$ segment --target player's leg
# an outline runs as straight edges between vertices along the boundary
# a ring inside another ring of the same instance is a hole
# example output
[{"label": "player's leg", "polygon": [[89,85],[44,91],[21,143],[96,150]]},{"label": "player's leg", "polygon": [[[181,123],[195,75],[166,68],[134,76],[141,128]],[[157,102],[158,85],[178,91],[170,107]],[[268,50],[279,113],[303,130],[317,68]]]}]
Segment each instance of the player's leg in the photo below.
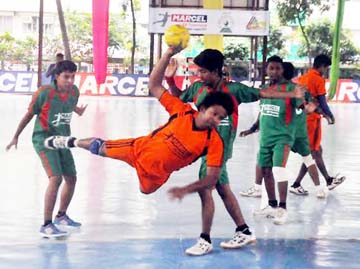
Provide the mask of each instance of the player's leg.
[{"label": "player's leg", "polygon": [[274,180],[272,172],[272,151],[273,151],[272,147],[260,147],[258,155],[258,158],[257,162],[259,167],[261,167],[263,176],[264,178],[264,182],[268,199],[268,205],[264,207],[261,206],[260,210],[254,210],[254,216],[260,216],[272,218],[274,217],[278,203],[276,197]]},{"label": "player's leg", "polygon": [[40,157],[43,166],[48,176],[49,180],[48,185],[45,192],[44,203],[44,222],[40,229],[40,234],[45,237],[51,238],[52,237],[57,237],[66,236],[68,233],[65,231],[60,230],[53,224],[52,220],[53,216],[53,212],[57,197],[58,191],[62,181],[62,174],[60,158],[58,151],[53,151],[46,149],[40,149],[36,151]]},{"label": "player's leg", "polygon": [[287,219],[287,205],[286,203],[287,199],[288,185],[289,175],[287,169],[286,171],[286,166],[288,158],[290,151],[290,146],[286,144],[278,144],[274,147],[273,158],[273,169],[272,169],[275,181],[277,182],[279,195],[279,207],[274,218],[274,224],[284,224]]},{"label": "player's leg", "polygon": [[55,215],[54,223],[61,226],[70,227],[80,227],[81,223],[75,221],[70,218],[66,212],[71,201],[74,193],[77,179],[75,165],[73,157],[71,151],[67,149],[64,149],[59,151],[60,158],[64,181],[64,183],[61,191],[60,202],[59,210],[56,216]]},{"label": "player's leg", "polygon": [[252,243],[256,241],[256,237],[250,230],[244,219],[238,202],[233,192],[230,187],[229,182],[228,176],[225,163],[220,178],[216,186],[217,191],[224,203],[226,209],[236,225],[235,233],[232,239],[227,241],[223,241],[220,245],[224,248],[231,249],[240,248],[248,244]]},{"label": "player's leg", "polygon": [[249,197],[261,197],[261,188],[263,176],[262,172],[262,168],[257,165],[256,164],[255,171],[255,182],[253,186],[252,186],[248,189],[244,191],[240,191],[240,195],[242,196]]},{"label": "player's leg", "polygon": [[[189,248],[185,249],[185,253],[189,255],[198,256],[207,254],[211,252],[213,248],[212,241],[211,243],[210,233],[214,215],[215,208],[214,201],[212,195],[212,190],[206,189],[199,192],[201,203],[201,209],[202,231],[200,236],[195,244]],[[200,179],[205,177],[207,168],[206,163],[206,159],[202,157],[199,173],[199,177]]]}]

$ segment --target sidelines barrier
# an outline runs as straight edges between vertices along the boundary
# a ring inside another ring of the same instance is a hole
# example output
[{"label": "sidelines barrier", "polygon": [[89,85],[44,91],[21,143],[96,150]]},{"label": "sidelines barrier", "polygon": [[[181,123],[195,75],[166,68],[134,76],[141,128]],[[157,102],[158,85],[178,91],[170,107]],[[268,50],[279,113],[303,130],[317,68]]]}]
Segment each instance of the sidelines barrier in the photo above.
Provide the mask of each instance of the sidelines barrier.
[{"label": "sidelines barrier", "polygon": [[[97,85],[94,73],[77,73],[75,77],[75,83],[79,88],[81,95],[106,96],[149,96],[148,85],[149,75],[108,74],[104,84]],[[37,73],[33,72],[9,71],[0,71],[0,93],[31,94],[37,90]],[[338,83],[336,94],[332,101],[341,102],[360,103],[360,80],[346,79],[340,79]],[[175,78],[176,85],[182,89],[187,83],[196,81],[197,77],[190,77],[185,81],[183,76],[179,76]],[[43,84],[47,84],[51,81],[43,75]],[[260,84],[260,81],[254,83],[257,88]],[[328,90],[330,83],[328,80],[326,84]],[[243,83],[248,84],[248,80],[244,80]]]}]

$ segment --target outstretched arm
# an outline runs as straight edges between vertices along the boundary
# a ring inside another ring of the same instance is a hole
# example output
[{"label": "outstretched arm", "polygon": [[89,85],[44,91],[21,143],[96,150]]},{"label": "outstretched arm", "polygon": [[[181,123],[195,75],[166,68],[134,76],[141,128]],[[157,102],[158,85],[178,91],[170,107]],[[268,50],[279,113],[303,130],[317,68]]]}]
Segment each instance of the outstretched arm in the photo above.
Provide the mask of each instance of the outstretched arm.
[{"label": "outstretched arm", "polygon": [[172,56],[181,51],[183,49],[180,47],[169,47],[162,56],[157,64],[152,71],[150,75],[149,82],[149,89],[151,94],[159,100],[163,93],[166,89],[162,86],[163,77],[165,72],[165,70],[169,63]]},{"label": "outstretched arm", "polygon": [[260,97],[263,98],[272,98],[276,99],[291,98],[303,98],[306,88],[305,86],[297,85],[293,91],[277,91],[270,89],[264,90],[260,90]]},{"label": "outstretched arm", "polygon": [[176,187],[169,189],[168,193],[170,197],[170,199],[177,199],[181,200],[185,195],[195,192],[198,192],[207,188],[211,188],[215,186],[218,179],[220,175],[221,168],[219,167],[207,167],[207,175],[202,179],[190,184],[183,187]]},{"label": "outstretched arm", "polygon": [[21,134],[23,130],[31,120],[33,116],[33,114],[29,112],[27,112],[22,119],[19,124],[13,138],[10,143],[6,146],[6,150],[8,151],[12,146],[15,146],[15,150],[17,148],[18,138],[20,134]]}]

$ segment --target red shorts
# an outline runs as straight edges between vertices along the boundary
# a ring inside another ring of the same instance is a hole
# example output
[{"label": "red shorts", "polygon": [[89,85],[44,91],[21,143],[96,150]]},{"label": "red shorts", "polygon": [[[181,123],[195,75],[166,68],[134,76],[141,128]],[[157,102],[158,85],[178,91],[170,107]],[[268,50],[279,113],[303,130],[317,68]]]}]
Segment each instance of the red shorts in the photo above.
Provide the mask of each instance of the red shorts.
[{"label": "red shorts", "polygon": [[312,151],[316,151],[320,150],[321,140],[322,133],[321,124],[321,118],[317,118],[313,119],[307,119],[308,138],[309,138],[310,150]]},{"label": "red shorts", "polygon": [[[149,173],[147,170],[150,171],[146,164],[142,164],[138,163],[135,154],[135,144],[136,138],[131,138],[129,139],[109,140],[105,141],[105,156],[110,158],[117,159],[123,161],[127,163],[136,169],[139,180],[140,190],[142,193],[149,194],[156,191],[160,187],[166,182],[169,176],[160,176]],[[153,157],[156,158],[156,156]]]}]

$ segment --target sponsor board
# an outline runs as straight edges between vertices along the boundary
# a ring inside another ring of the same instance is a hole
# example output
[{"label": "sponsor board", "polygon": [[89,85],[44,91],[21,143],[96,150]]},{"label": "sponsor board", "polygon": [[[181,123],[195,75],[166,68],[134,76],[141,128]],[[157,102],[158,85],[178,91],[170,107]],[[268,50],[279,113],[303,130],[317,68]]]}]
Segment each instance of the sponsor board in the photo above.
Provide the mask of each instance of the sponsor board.
[{"label": "sponsor board", "polygon": [[[94,73],[76,73],[75,79],[75,83],[79,88],[80,94],[85,95],[132,96],[149,96],[148,85],[149,76],[145,75],[108,74],[104,84],[97,85]],[[31,94],[37,90],[37,73],[33,72],[8,72],[0,71],[0,93],[14,93]],[[44,78],[43,81],[43,85],[49,84],[51,80]]]},{"label": "sponsor board", "polygon": [[[149,77],[146,75],[110,74],[107,75],[105,83],[100,85],[97,85],[94,73],[77,73],[75,77],[75,83],[79,88],[80,94],[84,95],[105,96],[149,96],[148,83]],[[37,90],[37,72],[4,71],[0,71],[0,93],[8,93],[31,94]],[[360,80],[348,79],[340,79],[338,85],[335,97],[330,101],[341,102],[360,103]],[[198,79],[196,76],[184,77],[186,76],[175,76],[175,81],[178,87],[183,90],[192,83]],[[250,86],[259,87],[261,83],[260,81],[255,81],[255,83],[244,80],[238,80]],[[43,84],[49,84],[50,80],[43,76]],[[326,81],[326,88],[328,89],[330,85],[330,81]],[[163,83],[167,86],[165,82]]]}]

